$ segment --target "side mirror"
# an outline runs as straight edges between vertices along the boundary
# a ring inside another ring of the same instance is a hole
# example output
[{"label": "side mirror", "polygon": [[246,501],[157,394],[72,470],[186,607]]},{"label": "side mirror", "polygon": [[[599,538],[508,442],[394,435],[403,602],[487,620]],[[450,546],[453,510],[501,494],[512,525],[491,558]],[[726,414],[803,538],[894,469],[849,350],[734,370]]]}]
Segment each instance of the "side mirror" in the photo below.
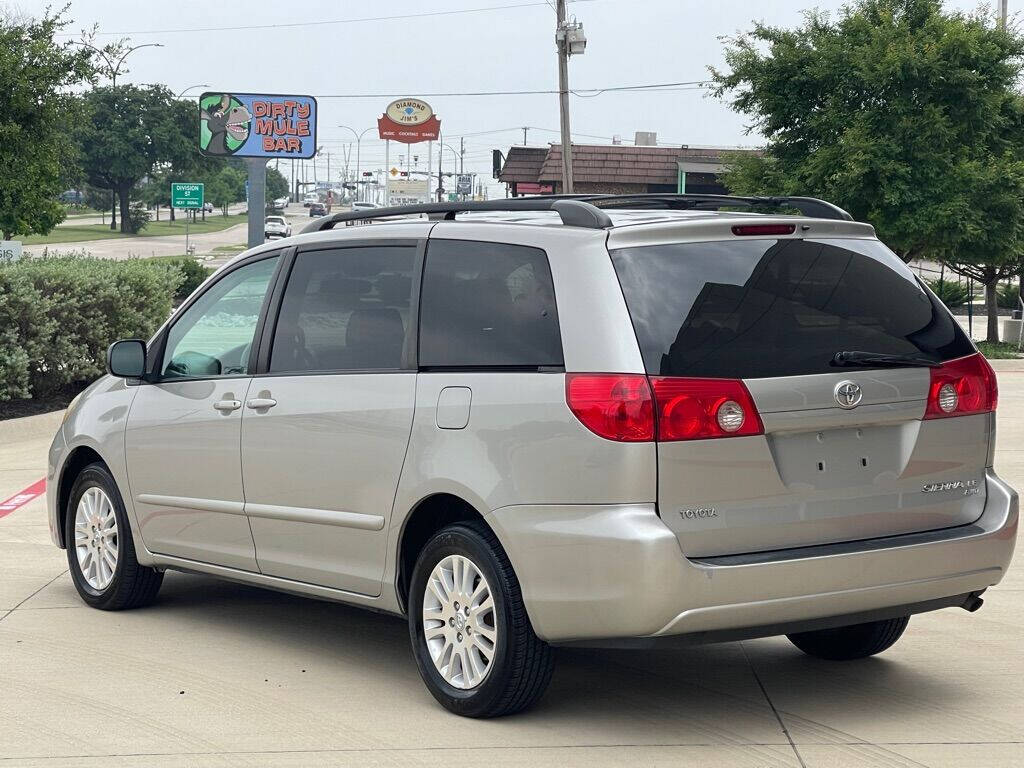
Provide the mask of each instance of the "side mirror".
[{"label": "side mirror", "polygon": [[140,378],[145,374],[146,356],[146,347],[144,341],[137,339],[129,339],[116,341],[107,350],[107,367],[110,374],[117,377],[128,378]]}]

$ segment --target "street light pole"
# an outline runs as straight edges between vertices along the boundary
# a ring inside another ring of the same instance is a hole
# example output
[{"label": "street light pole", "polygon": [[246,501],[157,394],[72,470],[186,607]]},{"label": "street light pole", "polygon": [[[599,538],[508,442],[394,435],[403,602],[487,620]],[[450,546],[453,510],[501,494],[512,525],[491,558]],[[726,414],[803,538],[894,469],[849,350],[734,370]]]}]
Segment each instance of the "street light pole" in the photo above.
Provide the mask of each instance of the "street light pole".
[{"label": "street light pole", "polygon": [[999,14],[998,18],[1000,27],[1005,28],[1007,23],[1008,7],[1008,0],[1000,0]]},{"label": "street light pole", "polygon": [[347,129],[353,134],[356,139],[357,148],[356,169],[356,177],[357,199],[362,199],[362,190],[360,186],[361,174],[360,152],[361,138],[366,133],[374,129],[376,126],[369,127],[360,132],[346,125],[339,125],[336,127]]},{"label": "street light pole", "polygon": [[195,88],[206,88],[210,87],[209,84],[195,84],[197,85],[192,85],[186,88],[177,94],[176,98],[183,98],[187,92]]},{"label": "street light pole", "polygon": [[[101,57],[106,65],[107,72],[111,78],[111,89],[116,99],[116,79],[126,58],[135,51],[147,47],[164,47],[159,43],[147,43],[132,47],[127,50],[117,59],[115,64],[110,52],[95,46],[84,41],[71,41],[75,44],[88,48]],[[111,188],[111,211],[112,215],[110,229],[115,232],[117,227],[116,221],[117,197],[116,190]]]}]

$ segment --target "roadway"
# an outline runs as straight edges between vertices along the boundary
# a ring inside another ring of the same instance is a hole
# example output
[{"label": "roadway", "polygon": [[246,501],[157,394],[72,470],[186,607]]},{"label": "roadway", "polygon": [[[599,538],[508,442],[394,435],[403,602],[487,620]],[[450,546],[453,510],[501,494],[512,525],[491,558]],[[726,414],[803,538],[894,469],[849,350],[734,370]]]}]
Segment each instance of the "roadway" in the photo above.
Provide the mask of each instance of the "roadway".
[{"label": "roadway", "polygon": [[[45,247],[50,254],[85,252],[97,258],[124,259],[135,257],[147,258],[157,256],[184,255],[185,243],[184,234],[175,235],[129,238],[117,238],[26,246],[26,250],[40,254]],[[212,253],[218,247],[244,245],[247,239],[247,224],[240,224],[221,231],[191,235],[190,241],[196,246],[196,255]],[[308,210],[298,203],[291,203],[284,212],[296,235],[309,221]],[[244,206],[240,206],[231,213],[240,213],[244,211]],[[70,220],[72,224],[87,223],[82,220]],[[220,215],[216,212],[207,215]]]}]

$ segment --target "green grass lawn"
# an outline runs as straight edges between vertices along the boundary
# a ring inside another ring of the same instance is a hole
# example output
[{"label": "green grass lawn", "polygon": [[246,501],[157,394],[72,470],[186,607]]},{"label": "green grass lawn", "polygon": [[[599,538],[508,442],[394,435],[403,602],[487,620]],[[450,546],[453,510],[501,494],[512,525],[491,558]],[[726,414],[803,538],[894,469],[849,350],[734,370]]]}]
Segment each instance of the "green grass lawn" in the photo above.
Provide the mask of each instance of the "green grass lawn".
[{"label": "green grass lawn", "polygon": [[[35,235],[23,238],[24,245],[45,245],[116,238],[131,238],[176,235],[184,236],[186,225],[184,218],[180,218],[174,222],[164,219],[160,221],[152,221],[137,235],[122,234],[118,231],[111,231],[108,225],[99,224],[87,225],[66,224],[58,226],[46,236]],[[198,234],[221,231],[227,228],[247,222],[247,215],[230,215],[226,217],[218,213],[208,214],[205,222],[200,219],[190,224],[190,234]]]},{"label": "green grass lawn", "polygon": [[993,343],[985,341],[978,341],[976,343],[979,350],[989,359],[1013,359],[1022,356],[1018,351],[1017,344],[1005,342]]}]

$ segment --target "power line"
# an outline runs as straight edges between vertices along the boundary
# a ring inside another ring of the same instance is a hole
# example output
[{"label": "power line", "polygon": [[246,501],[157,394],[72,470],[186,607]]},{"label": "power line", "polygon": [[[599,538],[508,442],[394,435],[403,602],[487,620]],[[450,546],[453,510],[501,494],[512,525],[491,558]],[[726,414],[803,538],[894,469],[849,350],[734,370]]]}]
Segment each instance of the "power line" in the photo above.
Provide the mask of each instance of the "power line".
[{"label": "power line", "polygon": [[[709,81],[700,80],[638,85],[572,89],[572,93],[579,96],[589,94],[594,96],[610,92],[655,92],[661,90],[701,90],[709,87]],[[493,91],[446,92],[416,93],[419,98],[434,97],[468,97],[546,95],[558,94],[559,90],[543,90]],[[332,99],[389,98],[415,92],[410,90],[398,92],[331,94],[313,94],[317,99]]]},{"label": "power line", "polygon": [[[301,27],[362,23],[470,14],[543,6],[549,5],[547,2],[530,2],[477,8],[425,12],[384,16],[323,20],[303,22],[292,22],[213,27],[137,30],[117,32],[97,32],[98,35],[115,36],[125,36],[147,34],[166,34],[235,31],[294,28]],[[594,2],[598,0],[568,0],[575,3]]]}]

